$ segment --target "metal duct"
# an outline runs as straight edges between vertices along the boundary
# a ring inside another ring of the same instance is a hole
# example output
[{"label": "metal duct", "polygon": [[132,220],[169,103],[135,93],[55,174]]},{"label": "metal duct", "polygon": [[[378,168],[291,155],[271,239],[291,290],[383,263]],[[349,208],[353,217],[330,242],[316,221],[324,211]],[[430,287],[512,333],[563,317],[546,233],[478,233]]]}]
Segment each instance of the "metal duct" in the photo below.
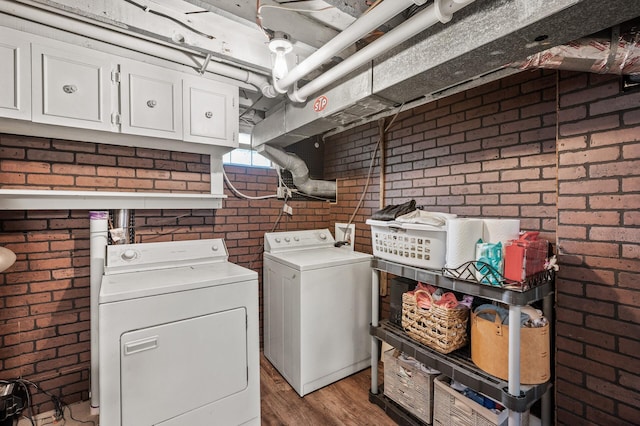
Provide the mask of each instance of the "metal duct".
[{"label": "metal duct", "polygon": [[[266,118],[254,127],[252,138],[255,147],[265,143],[283,147],[350,123],[335,123],[336,117],[362,123],[367,122],[367,117],[378,117],[405,102],[426,102],[483,84],[520,71],[505,65],[521,60],[542,50],[593,34],[638,17],[637,0],[619,0],[614,7],[609,3],[596,0],[553,0],[532,2],[528,0],[487,0],[473,3],[456,13],[452,21],[445,26],[435,25],[380,56],[327,88],[312,94],[306,105],[297,105],[290,102],[274,111],[270,111]],[[364,108],[360,117],[340,113],[360,104],[375,105],[375,110]]]},{"label": "metal duct", "polygon": [[112,221],[112,227],[109,232],[110,240],[110,244],[116,245],[119,244],[130,244],[135,242],[134,214],[134,210],[126,209],[120,209],[111,211]]},{"label": "metal duct", "polygon": [[332,198],[336,197],[336,181],[315,180],[310,178],[308,168],[303,160],[293,153],[289,153],[277,147],[266,145],[261,145],[257,151],[262,155],[269,159],[282,168],[290,171],[295,185],[299,190],[306,194],[321,197]]}]

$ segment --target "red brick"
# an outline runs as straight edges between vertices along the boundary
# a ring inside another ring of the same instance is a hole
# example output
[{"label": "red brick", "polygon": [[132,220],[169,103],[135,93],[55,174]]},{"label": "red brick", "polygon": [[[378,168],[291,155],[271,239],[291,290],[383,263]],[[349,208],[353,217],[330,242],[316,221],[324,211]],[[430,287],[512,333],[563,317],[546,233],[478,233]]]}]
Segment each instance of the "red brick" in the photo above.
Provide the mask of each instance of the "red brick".
[{"label": "red brick", "polygon": [[607,301],[615,301],[621,304],[636,306],[640,305],[640,292],[624,289],[614,288],[588,284],[586,287],[586,293],[587,297]]},{"label": "red brick", "polygon": [[620,419],[632,424],[637,421],[640,417],[640,411],[637,407],[633,407],[627,406],[623,404],[618,404],[618,415]]},{"label": "red brick", "polygon": [[608,132],[595,133],[591,135],[591,146],[595,147],[599,146],[612,145],[627,142],[635,142],[640,141],[640,133],[637,128],[632,128],[608,131]]},{"label": "red brick", "polygon": [[573,355],[566,352],[558,352],[556,355],[556,361],[559,366],[566,366],[570,368],[574,368],[580,371],[588,372],[604,379],[613,380],[615,379],[616,375],[615,369],[607,365],[602,365],[596,361],[585,358],[585,357]]},{"label": "red brick", "polygon": [[638,169],[640,171],[640,160],[636,161],[619,161],[614,163],[602,164],[594,164],[589,167],[589,176],[593,178],[616,176],[623,176],[636,175]]},{"label": "red brick", "polygon": [[612,81],[611,83],[604,85],[592,87],[575,93],[561,95],[560,100],[560,106],[561,108],[572,105],[585,103],[613,96],[618,94],[620,90],[619,85]]},{"label": "red brick", "polygon": [[620,225],[620,215],[618,212],[604,211],[595,211],[573,212],[561,211],[559,214],[559,222],[563,224],[582,224],[586,225],[590,224],[609,225]]},{"label": "red brick", "polygon": [[640,110],[631,110],[633,111],[625,112],[623,115],[623,121],[625,125],[631,125],[640,123]]},{"label": "red brick", "polygon": [[640,195],[634,194],[626,194],[624,195],[607,195],[593,196],[589,197],[589,206],[593,209],[618,209],[625,210],[640,209]]},{"label": "red brick", "polygon": [[606,179],[596,180],[592,179],[588,181],[583,181],[561,182],[559,186],[559,192],[562,194],[585,194],[608,193],[615,193],[619,191],[619,184],[618,180],[610,179]]},{"label": "red brick", "polygon": [[577,386],[566,382],[559,382],[557,385],[558,388],[557,393],[565,393],[570,395],[579,402],[584,402],[586,406],[596,405],[604,410],[611,411],[614,407],[614,403],[613,399],[606,397],[595,392],[590,391],[581,386]]},{"label": "red brick", "polygon": [[637,109],[637,107],[640,103],[640,92],[626,94],[626,95],[591,103],[589,106],[589,111],[590,115],[604,114],[627,109]]},{"label": "red brick", "polygon": [[[586,120],[581,120],[580,122],[560,124],[559,136],[569,136],[612,129],[619,127],[619,117],[614,115],[609,116],[599,117]],[[592,137],[592,144],[593,142],[593,136]]]},{"label": "red brick", "polygon": [[587,329],[581,326],[576,326],[559,322],[556,327],[558,336],[561,336],[581,342],[600,346],[607,349],[614,350],[616,341],[615,337],[605,332],[601,332]]}]

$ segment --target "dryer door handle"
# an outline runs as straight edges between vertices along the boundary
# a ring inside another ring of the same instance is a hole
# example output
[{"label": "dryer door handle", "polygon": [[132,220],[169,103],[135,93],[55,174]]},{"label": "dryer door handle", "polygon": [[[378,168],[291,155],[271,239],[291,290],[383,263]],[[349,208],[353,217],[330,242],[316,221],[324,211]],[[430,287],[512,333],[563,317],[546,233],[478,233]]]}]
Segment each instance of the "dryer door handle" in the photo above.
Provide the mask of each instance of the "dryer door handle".
[{"label": "dryer door handle", "polygon": [[158,340],[158,336],[153,336],[147,338],[125,343],[124,346],[124,354],[125,356],[157,348],[159,345]]}]

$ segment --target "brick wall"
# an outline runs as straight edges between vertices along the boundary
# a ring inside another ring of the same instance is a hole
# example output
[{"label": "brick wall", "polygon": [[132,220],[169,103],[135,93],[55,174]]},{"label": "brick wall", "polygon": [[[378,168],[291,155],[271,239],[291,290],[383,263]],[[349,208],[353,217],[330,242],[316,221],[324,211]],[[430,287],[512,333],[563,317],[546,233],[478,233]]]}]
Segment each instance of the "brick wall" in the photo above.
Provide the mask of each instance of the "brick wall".
[{"label": "brick wall", "polygon": [[[89,211],[0,211],[0,245],[10,248],[17,254],[16,264],[0,275],[0,379],[24,378],[37,382],[46,390],[61,397],[68,403],[88,398],[90,354],[89,279]],[[0,134],[0,185],[4,188],[176,192],[209,192],[209,174],[208,156],[191,154]],[[281,200],[243,200],[226,189],[228,197],[220,210],[193,210],[175,209],[135,211],[136,242],[150,242],[224,237],[232,261],[262,273],[262,239],[264,232],[271,231],[282,207]],[[230,166],[224,168],[237,190],[252,196],[273,194],[278,179],[273,170]],[[324,202],[293,201],[294,216],[282,216],[277,231],[329,226],[329,211]],[[34,393],[36,412],[53,409],[48,397]]]},{"label": "brick wall", "polygon": [[640,92],[626,94],[620,93],[620,79],[615,76],[561,73],[559,87],[558,248],[563,265],[557,281],[557,382],[558,420],[563,424],[591,424],[595,425],[636,424],[640,418],[640,325],[640,213]]},{"label": "brick wall", "polygon": [[[620,94],[619,77],[532,70],[400,113],[386,136],[384,204],[397,204],[413,198],[427,210],[452,212],[462,216],[521,217],[521,229],[540,231],[543,237],[559,246],[561,269],[557,284],[557,303],[556,412],[558,424],[637,424],[640,397],[639,356],[640,293],[637,281],[640,264],[639,204],[640,175],[640,92]],[[346,176],[352,193],[361,193],[378,132],[376,123],[359,127],[327,139],[325,175]],[[366,238],[370,238],[364,220],[378,206],[380,171],[376,165],[372,185],[366,193],[370,208],[356,217],[356,226]],[[381,315],[386,315],[388,300],[384,298]]]},{"label": "brick wall", "polygon": [[[618,77],[540,71],[526,72],[400,113],[386,136],[384,204],[395,204],[414,198],[426,209],[452,212],[464,216],[521,217],[523,229],[538,230],[550,241],[557,242],[561,267],[557,283],[556,415],[559,424],[634,424],[640,416],[638,378],[640,303],[636,281],[640,262],[638,161],[640,126],[640,93],[620,94]],[[46,384],[69,398],[87,397],[88,355],[83,346],[88,340],[88,212],[0,212],[2,231],[0,242],[18,253],[18,264],[0,276],[0,328],[3,377],[7,371],[24,372],[26,377],[50,381]],[[76,177],[143,160],[132,167],[135,179],[143,179],[155,166],[165,172],[158,179],[184,181],[177,189],[197,190],[187,182],[206,182],[209,168],[201,158],[178,159],[166,152],[144,150],[122,154],[102,152],[115,147],[0,135],[0,164],[4,185],[47,185],[54,180],[28,178],[32,175],[69,175]],[[282,204],[277,201],[243,201],[230,195],[222,210],[136,211],[139,239],[146,240],[225,237],[233,261],[261,271],[261,234],[271,228]],[[279,229],[330,227],[350,219],[362,193],[378,133],[378,123],[371,123],[328,138],[325,150],[325,179],[338,178],[338,202],[329,206],[321,202],[293,202],[295,217],[284,219]],[[370,186],[355,217],[357,250],[371,253],[369,229],[364,223],[380,203],[379,168],[376,161]],[[276,185],[273,171],[225,167],[236,187],[252,195],[262,195]],[[201,176],[183,180],[178,172],[194,173],[196,164]],[[57,147],[55,160],[37,151],[48,151],[49,144]],[[59,173],[64,164],[74,171]],[[73,188],[67,179],[59,187]]]}]

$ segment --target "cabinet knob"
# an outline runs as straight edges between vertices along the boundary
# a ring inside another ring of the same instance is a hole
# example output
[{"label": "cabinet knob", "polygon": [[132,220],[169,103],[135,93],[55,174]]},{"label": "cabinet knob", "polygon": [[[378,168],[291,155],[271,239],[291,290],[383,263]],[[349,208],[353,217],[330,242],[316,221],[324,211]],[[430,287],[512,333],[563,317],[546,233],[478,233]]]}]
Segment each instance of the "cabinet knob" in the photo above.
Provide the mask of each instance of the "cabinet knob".
[{"label": "cabinet knob", "polygon": [[63,87],[63,91],[68,94],[70,94],[74,93],[78,90],[77,86],[73,85],[64,85]]},{"label": "cabinet knob", "polygon": [[150,108],[154,108],[157,104],[157,101],[153,100],[148,100],[147,102],[147,106]]},{"label": "cabinet knob", "polygon": [[206,113],[205,111],[205,117],[209,119],[212,118],[213,114],[211,111],[207,111]]}]

